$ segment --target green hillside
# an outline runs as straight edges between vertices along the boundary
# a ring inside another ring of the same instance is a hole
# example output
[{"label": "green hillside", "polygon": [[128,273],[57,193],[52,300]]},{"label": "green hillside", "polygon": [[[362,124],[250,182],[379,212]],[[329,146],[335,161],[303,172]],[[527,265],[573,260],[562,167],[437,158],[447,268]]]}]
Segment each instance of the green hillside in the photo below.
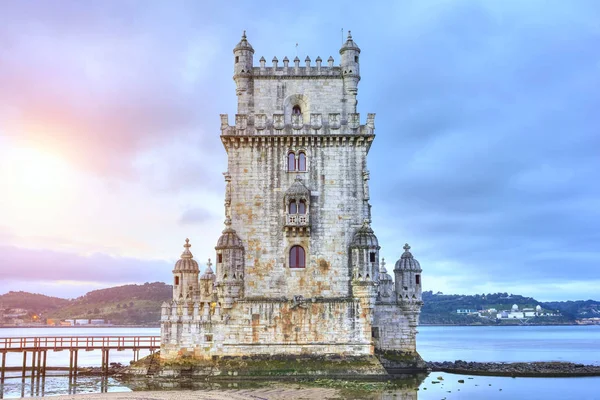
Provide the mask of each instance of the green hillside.
[{"label": "green hillside", "polygon": [[7,309],[24,309],[36,314],[45,313],[56,310],[69,305],[70,300],[38,294],[21,291],[16,292],[12,291],[0,296],[0,305]]},{"label": "green hillside", "polygon": [[156,282],[139,285],[127,285],[92,291],[83,296],[71,301],[69,305],[53,312],[47,317],[59,319],[94,318],[109,320],[112,324],[123,325],[157,325],[160,320],[161,304],[172,298],[172,286],[161,282]]}]

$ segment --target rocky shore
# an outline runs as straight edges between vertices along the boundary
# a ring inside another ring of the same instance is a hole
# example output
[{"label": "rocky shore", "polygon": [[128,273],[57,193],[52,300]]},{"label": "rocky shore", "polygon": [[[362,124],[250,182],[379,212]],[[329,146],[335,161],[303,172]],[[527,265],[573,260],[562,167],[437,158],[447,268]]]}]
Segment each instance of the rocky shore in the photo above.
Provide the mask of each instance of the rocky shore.
[{"label": "rocky shore", "polygon": [[506,363],[470,362],[459,360],[452,362],[448,361],[440,362],[427,362],[428,368],[432,371],[438,371],[469,375],[501,376],[518,377],[566,377],[589,376],[600,376],[600,366],[588,365],[565,362],[528,362]]}]

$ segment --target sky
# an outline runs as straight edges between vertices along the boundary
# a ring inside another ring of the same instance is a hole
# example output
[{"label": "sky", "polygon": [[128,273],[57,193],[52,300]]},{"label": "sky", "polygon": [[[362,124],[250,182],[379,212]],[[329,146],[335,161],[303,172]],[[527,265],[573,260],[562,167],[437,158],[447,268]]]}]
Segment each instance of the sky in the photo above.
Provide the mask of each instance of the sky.
[{"label": "sky", "polygon": [[361,3],[343,1],[261,2],[260,8],[247,1],[117,1],[85,2],[64,0],[57,2],[3,2],[0,17],[0,293],[19,290],[72,298],[91,290],[129,283],[171,282],[172,268],[189,236],[195,258],[204,267],[223,228],[225,152],[220,141],[220,113],[236,114],[232,50],[245,29],[255,52],[255,66],[260,57],[334,58],[337,65],[343,36],[349,29],[362,51],[358,106],[363,124],[368,112],[376,113],[376,138],[368,156],[373,225],[390,272],[406,241],[423,268],[423,290],[468,294],[502,292],[533,296],[539,300],[600,299],[600,130],[600,3],[594,0],[465,1],[414,0]]}]

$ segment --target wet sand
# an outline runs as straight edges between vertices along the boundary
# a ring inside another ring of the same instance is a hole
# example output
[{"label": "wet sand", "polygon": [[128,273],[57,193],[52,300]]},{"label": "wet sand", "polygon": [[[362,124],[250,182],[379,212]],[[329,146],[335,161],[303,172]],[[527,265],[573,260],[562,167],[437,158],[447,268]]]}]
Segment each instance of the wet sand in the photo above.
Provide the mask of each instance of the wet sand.
[{"label": "wet sand", "polygon": [[269,388],[234,390],[208,390],[148,391],[116,393],[102,393],[53,396],[52,399],[67,400],[67,399],[78,400],[180,400],[290,400],[294,399],[299,400],[315,400],[319,399],[326,400],[341,399],[342,398],[338,389],[326,388],[292,388],[288,387],[276,388]]}]

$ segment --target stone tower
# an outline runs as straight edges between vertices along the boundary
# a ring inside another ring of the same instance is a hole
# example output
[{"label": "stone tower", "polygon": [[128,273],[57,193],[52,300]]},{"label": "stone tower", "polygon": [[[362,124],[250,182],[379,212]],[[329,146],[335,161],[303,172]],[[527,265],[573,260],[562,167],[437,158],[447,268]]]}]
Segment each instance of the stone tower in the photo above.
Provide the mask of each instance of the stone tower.
[{"label": "stone tower", "polygon": [[[225,177],[225,228],[216,245],[215,272],[210,269],[186,292],[178,289],[174,305],[163,307],[162,358],[174,358],[186,349],[199,358],[272,354],[315,354],[372,355],[378,345],[379,332],[386,334],[385,321],[395,321],[389,330],[400,329],[413,337],[402,342],[390,342],[387,350],[414,351],[414,346],[402,347],[407,343],[414,343],[415,330],[409,330],[418,314],[419,300],[410,300],[411,309],[378,261],[380,246],[371,226],[367,156],[374,138],[374,114],[369,114],[362,125],[357,110],[358,84],[360,80],[360,50],[350,34],[340,50],[340,66],[335,66],[332,56],[324,66],[319,56],[312,65],[308,56],[302,66],[296,56],[292,65],[286,56],[281,66],[276,57],[268,67],[263,56],[254,67],[254,51],[245,33],[233,50],[234,80],[236,85],[237,109],[234,125],[230,125],[228,115],[221,115],[221,140],[229,158]],[[173,310],[180,298],[191,303]],[[380,270],[384,279],[385,293],[380,290]],[[198,279],[197,267],[194,276],[186,274],[185,279]],[[191,320],[189,328],[179,326]],[[410,318],[403,312],[410,309]],[[188,301],[186,293],[194,294]]]}]

